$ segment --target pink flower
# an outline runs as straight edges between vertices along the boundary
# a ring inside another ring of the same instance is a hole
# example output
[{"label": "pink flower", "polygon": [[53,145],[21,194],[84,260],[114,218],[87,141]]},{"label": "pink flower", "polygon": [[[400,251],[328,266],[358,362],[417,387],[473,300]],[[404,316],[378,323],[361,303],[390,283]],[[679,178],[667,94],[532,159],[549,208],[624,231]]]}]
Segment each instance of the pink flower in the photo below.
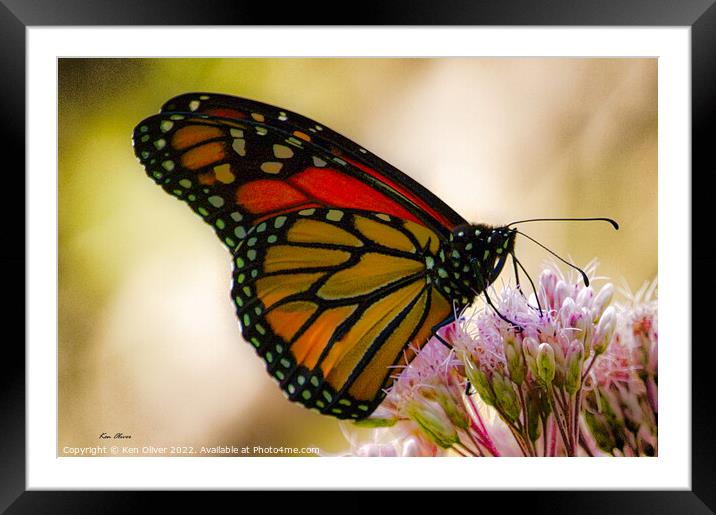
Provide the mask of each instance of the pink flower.
[{"label": "pink flower", "polygon": [[579,425],[579,416],[584,377],[599,355],[604,353],[613,339],[616,327],[616,312],[610,304],[615,290],[609,283],[596,292],[573,278],[566,278],[556,270],[548,269],[541,274],[536,295],[528,300],[520,289],[507,287],[496,297],[491,291],[496,311],[488,307],[461,323],[462,335],[455,340],[455,353],[462,359],[467,376],[484,402],[494,408],[510,429],[523,455],[574,455],[578,453],[582,437]]},{"label": "pink flower", "polygon": [[635,294],[625,290],[626,302],[617,305],[618,325],[616,339],[591,372],[586,389],[585,422],[594,437],[593,446],[608,454],[627,456],[658,455],[657,430],[658,401],[657,396],[658,374],[658,359],[657,301],[653,298],[657,287],[655,281],[644,286]]},{"label": "pink flower", "polygon": [[[486,306],[472,314],[460,313],[456,322],[439,330],[442,341],[433,337],[410,363],[396,368],[393,383],[378,411],[360,424],[390,426],[374,428],[369,442],[351,443],[353,455],[436,455],[448,452],[466,456],[496,456],[509,455],[542,456],[615,454],[620,455],[640,455],[656,453],[657,343],[655,285],[628,296],[625,304],[612,304],[615,293],[610,282],[595,290],[572,277],[566,277],[553,267],[541,273],[536,294],[527,299],[519,288],[505,287],[499,295],[489,291],[494,307]],[[587,266],[587,273],[593,276],[594,266]]]}]

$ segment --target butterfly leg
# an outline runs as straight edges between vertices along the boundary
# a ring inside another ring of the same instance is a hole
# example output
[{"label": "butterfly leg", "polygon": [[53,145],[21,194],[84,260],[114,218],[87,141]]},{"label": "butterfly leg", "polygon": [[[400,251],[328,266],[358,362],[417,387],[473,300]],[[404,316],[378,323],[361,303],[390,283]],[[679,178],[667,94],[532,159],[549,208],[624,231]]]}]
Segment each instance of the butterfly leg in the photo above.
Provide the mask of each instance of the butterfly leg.
[{"label": "butterfly leg", "polygon": [[483,293],[487,303],[494,311],[498,316],[500,318],[506,322],[514,327],[517,332],[522,332],[525,328],[513,321],[512,321],[502,314],[495,306],[487,293],[487,290],[484,290]]},{"label": "butterfly leg", "polygon": [[464,393],[467,397],[471,397],[469,396],[473,395],[474,389],[473,391],[472,385],[469,379],[466,379],[466,381]]},{"label": "butterfly leg", "polygon": [[515,276],[516,284],[517,289],[522,293],[522,289],[521,289],[519,273],[517,262],[514,253],[511,254],[513,266]]},{"label": "butterfly leg", "polygon": [[[455,321],[455,316],[453,315],[441,323],[436,325],[431,329],[433,337],[434,337],[447,348],[451,350],[455,347],[438,334],[438,332],[441,328]],[[469,380],[466,380],[465,391],[465,395],[470,396],[472,390],[472,386]]]},{"label": "butterfly leg", "polygon": [[[516,257],[513,252],[511,255],[513,260],[513,263],[515,267],[515,274],[517,274],[517,265],[523,270],[529,281],[535,295],[535,299],[537,303],[537,307],[542,317],[543,313],[541,305],[539,300],[539,296],[536,290],[535,285],[531,277],[526,270],[520,261]],[[519,288],[519,282],[518,285]]]},{"label": "butterfly leg", "polygon": [[453,345],[443,338],[438,332],[441,328],[455,321],[455,317],[453,314],[442,322],[434,326],[431,330],[433,336],[449,350],[453,350]]},{"label": "butterfly leg", "polygon": [[500,318],[514,327],[520,333],[524,328],[518,324],[512,321],[503,315],[496,307],[493,303],[489,296],[487,292],[487,288],[489,284],[484,278],[481,272],[480,268],[473,263],[473,270],[478,281],[479,289],[477,290],[478,294],[480,291],[483,293],[487,303]]}]

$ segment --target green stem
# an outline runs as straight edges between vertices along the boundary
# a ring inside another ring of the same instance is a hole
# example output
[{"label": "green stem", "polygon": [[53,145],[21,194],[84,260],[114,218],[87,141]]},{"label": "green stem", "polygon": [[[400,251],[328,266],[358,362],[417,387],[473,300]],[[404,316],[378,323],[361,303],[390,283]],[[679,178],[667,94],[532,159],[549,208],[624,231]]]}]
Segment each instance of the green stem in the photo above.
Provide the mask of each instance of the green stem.
[{"label": "green stem", "polygon": [[453,444],[452,448],[462,456],[465,457],[476,457],[476,454],[473,452],[468,448],[460,441],[456,442],[458,443]]},{"label": "green stem", "polygon": [[573,406],[572,401],[572,397],[567,395],[564,390],[560,389],[558,391],[561,397],[564,408],[563,417],[564,417],[565,429],[569,441],[565,442],[569,456],[575,455],[575,450],[576,446],[573,437],[573,432],[574,430],[572,420],[572,412]]},{"label": "green stem", "polygon": [[[584,382],[596,360],[597,356],[595,353],[581,378],[580,386],[575,395],[575,402],[573,418],[573,423],[574,427],[573,432],[573,440],[575,443],[575,447],[582,440],[579,422],[579,417],[581,412],[582,394],[583,386]],[[590,449],[586,449],[589,454],[591,455]]]},{"label": "green stem", "polygon": [[556,397],[554,394],[554,390],[550,384],[548,388],[549,397],[548,398],[552,408],[554,419],[559,430],[563,441],[566,447],[567,447],[568,455],[570,454],[569,443],[569,438],[568,440],[566,429],[563,425],[563,421],[561,420],[561,416],[564,412],[560,413],[556,408]]},{"label": "green stem", "polygon": [[473,435],[469,428],[468,428],[465,432],[475,446],[477,453],[480,457],[484,457],[484,453],[482,452],[480,444],[478,442]]},{"label": "green stem", "polygon": [[536,450],[534,446],[534,442],[532,442],[529,433],[529,413],[526,404],[525,397],[523,391],[522,386],[518,386],[518,390],[519,394],[520,402],[524,418],[524,436],[527,444],[528,444],[532,456],[537,456]]},{"label": "green stem", "polygon": [[528,456],[529,454],[522,439],[521,431],[514,423],[510,421],[509,417],[505,414],[503,410],[496,405],[494,407],[502,419],[506,424],[512,433],[522,452],[524,456]]},{"label": "green stem", "polygon": [[580,440],[580,430],[579,419],[581,408],[581,386],[575,396],[574,412],[573,417],[573,422],[574,426],[573,433],[573,440],[575,443],[575,449],[578,444]]}]

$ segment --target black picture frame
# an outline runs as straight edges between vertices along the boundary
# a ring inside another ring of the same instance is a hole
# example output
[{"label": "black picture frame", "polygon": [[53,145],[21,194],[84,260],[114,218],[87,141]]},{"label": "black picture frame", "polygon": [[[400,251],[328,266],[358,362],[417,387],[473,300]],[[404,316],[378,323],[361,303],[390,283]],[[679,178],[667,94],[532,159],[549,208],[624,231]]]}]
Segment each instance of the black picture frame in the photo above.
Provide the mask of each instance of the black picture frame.
[{"label": "black picture frame", "polygon": [[[396,1],[346,10],[317,3],[282,3],[280,10],[264,2],[229,0],[190,2],[179,0],[60,0],[0,0],[0,69],[3,77],[1,101],[3,118],[0,127],[4,149],[18,160],[6,167],[5,181],[25,167],[25,83],[26,29],[31,26],[136,25],[318,25],[424,25],[687,26],[691,28],[692,115],[692,207],[705,206],[711,190],[705,180],[713,174],[712,141],[708,129],[715,116],[714,92],[716,88],[716,0],[576,0],[479,2],[470,0]],[[26,491],[25,392],[25,354],[23,345],[25,330],[25,278],[21,272],[25,266],[25,224],[17,213],[25,213],[25,185],[6,184],[7,199],[3,204],[4,235],[0,259],[5,296],[4,327],[14,331],[5,333],[0,381],[0,508],[8,513],[94,513],[146,511],[146,503],[159,497],[147,492]],[[716,428],[709,376],[713,374],[711,338],[691,340],[692,364],[692,490],[684,491],[553,492],[549,491],[480,493],[480,504],[492,499],[502,504],[508,494],[511,508],[522,504],[533,512],[598,513],[712,513],[716,508],[714,467],[716,451]],[[692,318],[695,337],[708,320],[708,301],[698,302],[697,293],[715,290],[713,267],[716,261],[702,241],[707,241],[709,216],[694,209],[692,213],[692,271],[684,271],[683,280],[692,283]],[[204,501],[191,499],[184,491],[161,497],[163,512],[171,511],[175,505],[205,507]],[[340,506],[361,506],[357,492],[341,494]],[[248,493],[223,493],[224,497],[240,495],[245,506],[263,502],[259,497],[248,499]],[[283,502],[281,496],[272,496],[272,504]]]}]

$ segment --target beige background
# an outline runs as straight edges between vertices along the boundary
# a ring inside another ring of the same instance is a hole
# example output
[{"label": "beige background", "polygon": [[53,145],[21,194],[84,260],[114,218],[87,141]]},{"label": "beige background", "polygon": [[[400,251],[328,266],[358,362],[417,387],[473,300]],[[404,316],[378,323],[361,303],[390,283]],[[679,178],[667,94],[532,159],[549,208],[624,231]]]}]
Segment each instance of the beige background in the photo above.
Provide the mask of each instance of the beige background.
[{"label": "beige background", "polygon": [[[360,143],[425,185],[471,222],[503,223],[530,217],[611,216],[623,225],[617,233],[604,224],[528,224],[523,230],[581,266],[596,256],[600,261],[599,273],[635,289],[657,274],[657,61],[632,59],[212,59],[112,60],[60,60],[59,153],[59,447],[97,445],[100,432],[132,434],[132,445],[318,446],[327,454],[347,447],[336,421],[286,401],[250,346],[242,341],[229,296],[230,256],[209,228],[185,206],[151,183],[133,156],[130,137],[133,127],[173,95],[190,91],[220,92],[253,98],[304,114]],[[524,239],[518,242],[518,256],[536,276],[549,255]]]}]

